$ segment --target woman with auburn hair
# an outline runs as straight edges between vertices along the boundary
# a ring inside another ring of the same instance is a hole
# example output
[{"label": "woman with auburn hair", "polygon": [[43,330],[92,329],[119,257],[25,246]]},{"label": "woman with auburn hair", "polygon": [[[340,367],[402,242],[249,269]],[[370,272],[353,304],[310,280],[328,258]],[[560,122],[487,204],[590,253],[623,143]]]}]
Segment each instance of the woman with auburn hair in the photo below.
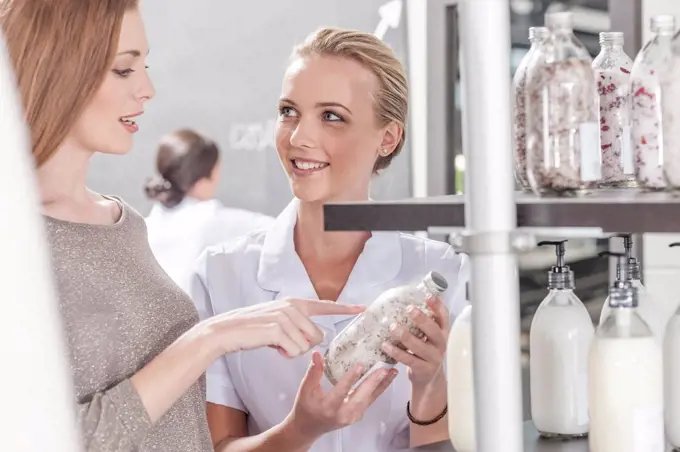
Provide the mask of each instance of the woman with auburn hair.
[{"label": "woman with auburn hair", "polygon": [[185,293],[161,270],[149,247],[143,218],[121,199],[92,192],[85,184],[90,157],[97,152],[119,155],[129,153],[144,105],[155,94],[144,63],[149,48],[136,0],[0,0],[0,29],[5,35],[31,134],[39,188],[77,398],[77,414],[86,451],[158,451],[205,452],[213,450],[205,416],[204,372],[211,362],[225,353],[270,346],[289,358],[303,353],[321,342],[324,334],[307,316],[359,313],[363,308],[292,298],[261,304],[198,323],[197,311]]}]

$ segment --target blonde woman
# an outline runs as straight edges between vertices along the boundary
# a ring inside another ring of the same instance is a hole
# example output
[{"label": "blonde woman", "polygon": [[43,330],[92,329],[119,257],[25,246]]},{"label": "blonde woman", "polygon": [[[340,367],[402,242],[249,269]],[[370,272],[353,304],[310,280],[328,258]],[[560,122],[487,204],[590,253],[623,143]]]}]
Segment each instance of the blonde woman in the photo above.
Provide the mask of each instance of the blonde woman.
[{"label": "blonde woman", "polygon": [[283,81],[276,134],[277,151],[295,198],[267,231],[257,232],[229,244],[211,248],[200,257],[190,291],[201,315],[206,318],[259,303],[294,296],[332,300],[341,305],[349,303],[368,304],[387,288],[417,281],[433,269],[443,274],[450,285],[444,299],[431,301],[435,316],[434,321],[415,309],[412,315],[429,340],[423,341],[400,329],[393,332],[413,353],[408,353],[385,345],[384,351],[401,363],[395,371],[375,371],[350,395],[350,389],[358,379],[352,371],[333,388],[323,376],[320,354],[331,339],[347,325],[352,316],[343,315],[314,319],[327,334],[326,341],[310,355],[287,360],[270,350],[246,351],[218,359],[207,373],[208,419],[217,452],[239,452],[272,450],[330,452],[364,452],[387,451],[447,439],[446,382],[442,366],[450,320],[465,306],[465,284],[468,278],[467,256],[456,254],[449,245],[397,232],[324,232],[322,204],[331,201],[368,200],[371,179],[398,155],[404,143],[407,119],[408,91],[404,68],[388,47],[372,35],[356,31],[327,28],[314,33],[294,51]]}]

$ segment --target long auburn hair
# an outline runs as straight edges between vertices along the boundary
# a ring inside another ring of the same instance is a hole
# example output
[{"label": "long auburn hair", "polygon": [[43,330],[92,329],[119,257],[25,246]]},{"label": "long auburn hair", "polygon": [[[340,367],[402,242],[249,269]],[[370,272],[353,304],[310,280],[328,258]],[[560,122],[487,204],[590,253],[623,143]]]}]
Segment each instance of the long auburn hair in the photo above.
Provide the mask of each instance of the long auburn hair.
[{"label": "long auburn hair", "polygon": [[0,0],[0,28],[6,40],[9,56],[14,68],[27,123],[30,131],[34,159],[38,168],[55,153],[101,85],[115,58],[124,14],[138,6],[138,0]]}]

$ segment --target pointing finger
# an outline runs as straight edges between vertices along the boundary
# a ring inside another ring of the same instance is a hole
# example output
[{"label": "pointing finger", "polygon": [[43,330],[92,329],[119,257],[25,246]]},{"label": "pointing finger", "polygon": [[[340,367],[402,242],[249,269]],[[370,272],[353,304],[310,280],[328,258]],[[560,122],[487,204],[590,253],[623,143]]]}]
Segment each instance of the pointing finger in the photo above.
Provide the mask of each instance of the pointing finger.
[{"label": "pointing finger", "polygon": [[290,302],[299,309],[303,313],[308,316],[335,315],[355,315],[365,311],[366,307],[359,305],[353,305],[339,304],[335,302],[327,301],[304,299],[294,299]]}]

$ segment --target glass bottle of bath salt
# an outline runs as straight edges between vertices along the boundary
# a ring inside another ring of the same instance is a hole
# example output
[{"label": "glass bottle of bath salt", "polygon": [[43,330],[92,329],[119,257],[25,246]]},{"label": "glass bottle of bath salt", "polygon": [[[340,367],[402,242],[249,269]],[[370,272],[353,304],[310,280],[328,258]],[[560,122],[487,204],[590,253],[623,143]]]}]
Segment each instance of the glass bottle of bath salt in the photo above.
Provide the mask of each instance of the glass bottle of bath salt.
[{"label": "glass bottle of bath salt", "polygon": [[680,190],[680,34],[676,34],[671,45],[671,60],[666,69],[660,76],[661,91],[663,143],[664,155],[664,176],[669,187],[675,191]]},{"label": "glass bottle of bath salt", "polygon": [[664,174],[663,122],[661,96],[660,75],[667,72],[672,59],[672,51],[671,44],[673,35],[675,31],[675,18],[671,15],[658,15],[651,18],[651,31],[655,34],[645,45],[635,58],[630,81],[631,102],[632,136],[636,169],[636,176],[640,186],[648,190],[662,190],[667,186]]},{"label": "glass bottle of bath salt", "polygon": [[629,80],[633,62],[623,50],[624,36],[622,32],[602,32],[600,36],[601,51],[593,63],[600,100],[600,141],[602,164],[602,177],[601,186],[620,188],[637,186],[631,139],[630,122],[630,111]]},{"label": "glass bottle of bath salt", "polygon": [[531,44],[530,48],[520,62],[514,76],[513,81],[514,102],[513,107],[514,151],[514,161],[515,165],[514,169],[515,179],[520,190],[525,191],[530,191],[530,187],[526,172],[526,90],[527,72],[531,64],[533,64],[533,56],[537,52],[547,39],[550,33],[547,27],[531,27],[529,30],[529,40]]},{"label": "glass bottle of bath salt", "polygon": [[545,44],[545,60],[530,69],[527,78],[526,122],[527,146],[527,173],[532,190],[538,195],[571,195],[583,193],[597,186],[601,177],[600,139],[598,97],[591,57],[585,47],[574,35],[572,12],[547,13],[545,21],[551,33]]},{"label": "glass bottle of bath salt", "polygon": [[420,283],[392,288],[382,293],[363,313],[358,316],[334,338],[324,356],[324,372],[327,378],[332,384],[336,384],[351,369],[358,364],[363,366],[364,372],[362,378],[379,367],[391,367],[397,363],[382,351],[382,344],[387,341],[400,348],[405,349],[402,344],[394,341],[390,336],[390,326],[394,324],[403,326],[416,336],[421,338],[425,335],[415,325],[408,313],[410,306],[416,307],[429,316],[434,315],[425,302],[429,297],[438,296],[445,292],[448,287],[446,279],[437,272],[429,272]]}]

